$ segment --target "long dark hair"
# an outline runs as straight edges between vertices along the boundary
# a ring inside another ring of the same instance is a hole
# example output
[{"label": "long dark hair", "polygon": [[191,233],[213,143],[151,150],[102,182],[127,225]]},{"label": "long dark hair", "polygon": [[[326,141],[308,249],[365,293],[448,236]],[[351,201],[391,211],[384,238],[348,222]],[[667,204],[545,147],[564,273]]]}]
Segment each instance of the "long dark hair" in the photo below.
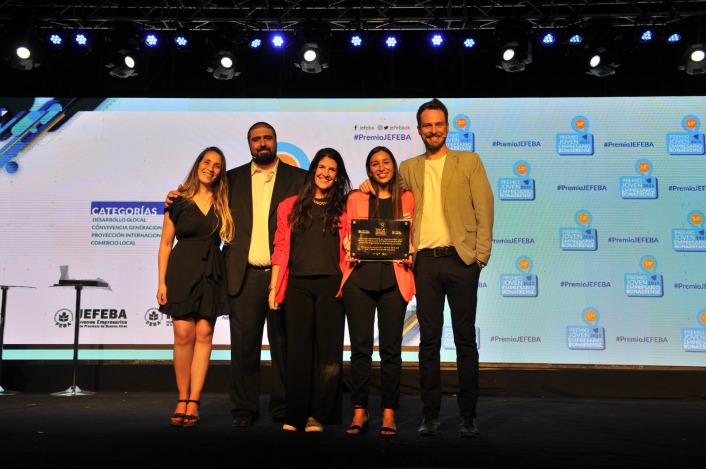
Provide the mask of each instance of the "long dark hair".
[{"label": "long dark hair", "polygon": [[337,165],[337,174],[333,184],[327,195],[326,200],[324,220],[324,229],[335,235],[339,229],[339,218],[345,210],[347,195],[350,190],[350,181],[342,158],[339,152],[332,148],[323,148],[318,151],[310,164],[303,186],[298,195],[288,219],[292,226],[302,230],[308,229],[312,223],[312,209],[314,205],[314,196],[316,192],[315,174],[320,161],[325,157],[333,159]]},{"label": "long dark hair", "polygon": [[402,218],[402,208],[401,195],[402,191],[399,183],[398,172],[398,166],[395,158],[391,150],[384,146],[375,146],[369,153],[366,160],[366,171],[370,181],[375,191],[375,194],[370,194],[375,200],[373,210],[368,217],[373,218],[379,218],[379,197],[376,195],[379,194],[379,185],[373,177],[370,167],[372,156],[379,152],[384,152],[391,158],[393,165],[394,173],[388,185],[388,190],[391,194],[391,199],[394,218]]}]

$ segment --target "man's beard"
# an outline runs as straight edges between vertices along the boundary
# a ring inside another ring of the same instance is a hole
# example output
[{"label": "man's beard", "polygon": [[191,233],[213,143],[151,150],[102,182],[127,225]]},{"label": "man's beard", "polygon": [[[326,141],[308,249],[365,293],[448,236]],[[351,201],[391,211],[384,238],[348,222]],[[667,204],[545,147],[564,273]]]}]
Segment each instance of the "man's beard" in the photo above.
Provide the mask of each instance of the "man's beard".
[{"label": "man's beard", "polygon": [[257,164],[263,165],[267,165],[275,161],[277,154],[276,147],[273,151],[265,153],[256,153],[252,155],[253,161]]},{"label": "man's beard", "polygon": [[433,153],[437,151],[443,147],[446,143],[446,137],[444,137],[440,142],[440,143],[436,145],[432,145],[428,140],[427,138],[423,139],[424,144],[426,149],[427,150]]}]

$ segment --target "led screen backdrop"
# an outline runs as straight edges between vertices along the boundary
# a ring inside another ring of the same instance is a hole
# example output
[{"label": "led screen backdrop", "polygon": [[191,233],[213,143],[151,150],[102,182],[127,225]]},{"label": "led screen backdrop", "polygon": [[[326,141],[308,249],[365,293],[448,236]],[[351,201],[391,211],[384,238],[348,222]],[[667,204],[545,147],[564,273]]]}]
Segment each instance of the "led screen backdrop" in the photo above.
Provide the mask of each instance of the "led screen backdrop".
[{"label": "led screen backdrop", "polygon": [[[482,363],[514,363],[705,366],[706,357],[706,243],[706,159],[701,121],[706,114],[705,97],[639,98],[443,99],[450,111],[449,147],[480,153],[497,199],[493,254],[481,276],[477,329]],[[217,145],[226,153],[228,169],[250,161],[245,132],[253,122],[265,120],[277,128],[281,158],[304,168],[318,148],[332,146],[342,153],[355,188],[365,179],[364,159],[375,145],[388,145],[400,161],[424,151],[416,129],[415,112],[424,99],[287,100],[145,99],[9,99],[1,99],[0,188],[0,284],[20,287],[7,290],[6,359],[69,358],[76,318],[74,289],[54,286],[64,265],[72,279],[104,279],[111,289],[85,289],[82,294],[80,332],[81,358],[118,359],[171,359],[172,324],[156,310],[157,253],[165,194],[182,182],[196,155],[207,146]],[[406,361],[415,361],[418,341],[414,300],[408,308],[404,340]],[[216,323],[214,360],[229,359],[227,316]],[[445,332],[441,361],[456,361],[450,324]]]}]

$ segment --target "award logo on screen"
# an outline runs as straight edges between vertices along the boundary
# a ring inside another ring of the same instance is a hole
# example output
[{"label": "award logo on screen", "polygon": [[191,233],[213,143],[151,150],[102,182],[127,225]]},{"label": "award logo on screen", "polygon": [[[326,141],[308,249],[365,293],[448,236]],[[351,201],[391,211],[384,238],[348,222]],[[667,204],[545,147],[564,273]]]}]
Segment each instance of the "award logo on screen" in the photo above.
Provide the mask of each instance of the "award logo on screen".
[{"label": "award logo on screen", "polygon": [[570,350],[605,350],[605,332],[603,327],[599,327],[599,312],[594,308],[590,307],[583,310],[582,315],[582,319],[585,325],[581,326],[567,326],[566,330],[567,346]]},{"label": "award logo on screen", "polygon": [[691,224],[693,228],[677,228],[672,230],[672,234],[673,250],[681,252],[702,252],[706,251],[706,231],[704,228],[705,216],[703,212],[695,210],[688,214],[687,221]]},{"label": "award logo on screen", "polygon": [[512,178],[498,178],[498,196],[500,200],[517,201],[528,200],[530,201],[535,199],[535,183],[534,179],[530,178],[531,165],[526,161],[520,160],[514,163],[513,168],[516,177]]},{"label": "award logo on screen", "polygon": [[304,151],[295,145],[287,142],[278,142],[277,147],[277,154],[278,158],[286,163],[299,168],[308,169],[310,162]]},{"label": "award logo on screen", "polygon": [[675,132],[667,133],[667,153],[671,155],[705,155],[704,134],[700,132],[700,122],[699,118],[693,115],[688,115],[683,118],[681,123],[684,132]]},{"label": "award logo on screen", "polygon": [[641,258],[640,263],[640,267],[643,273],[630,273],[624,274],[625,288],[626,295],[630,297],[663,297],[663,282],[662,275],[657,273],[657,260],[652,256],[646,255]]},{"label": "award logo on screen", "polygon": [[474,134],[470,130],[470,119],[467,115],[459,114],[454,117],[453,122],[454,128],[457,130],[448,132],[446,144],[450,148],[457,151],[466,151],[473,152],[475,147],[474,144]]},{"label": "award logo on screen", "polygon": [[[450,325],[445,325],[443,329],[442,341],[442,345],[445,350],[456,350],[453,331],[453,327]],[[475,326],[476,348],[480,350],[480,334],[479,327]]]},{"label": "award logo on screen", "polygon": [[574,219],[579,227],[560,228],[560,246],[562,250],[569,251],[593,251],[597,250],[597,232],[595,228],[592,228],[592,215],[586,210],[581,209],[576,213]]},{"label": "award logo on screen", "polygon": [[57,311],[54,316],[54,322],[56,327],[63,328],[67,328],[72,325],[74,316],[72,311],[64,308]]},{"label": "award logo on screen", "polygon": [[165,320],[165,315],[156,308],[150,308],[145,312],[144,317],[145,323],[147,326],[154,327],[161,325]]},{"label": "award logo on screen", "polygon": [[626,176],[620,177],[620,190],[621,198],[626,199],[658,199],[658,183],[657,178],[652,176],[653,165],[649,160],[642,158],[635,163],[635,170],[638,176]]},{"label": "award logo on screen", "polygon": [[538,279],[536,275],[532,274],[533,266],[532,260],[526,256],[521,256],[516,260],[515,265],[519,273],[517,274],[502,274],[500,279],[501,287],[501,295],[505,297],[534,297],[538,296]]},{"label": "award logo on screen", "polygon": [[587,118],[583,116],[577,116],[572,119],[571,125],[574,131],[573,133],[556,133],[556,150],[558,155],[593,155],[594,151],[594,146],[593,135],[588,132],[589,126],[589,122]]},{"label": "award logo on screen", "polygon": [[682,343],[683,351],[688,352],[706,352],[706,309],[702,309],[697,315],[697,323],[702,327],[692,328],[686,327],[682,328]]}]

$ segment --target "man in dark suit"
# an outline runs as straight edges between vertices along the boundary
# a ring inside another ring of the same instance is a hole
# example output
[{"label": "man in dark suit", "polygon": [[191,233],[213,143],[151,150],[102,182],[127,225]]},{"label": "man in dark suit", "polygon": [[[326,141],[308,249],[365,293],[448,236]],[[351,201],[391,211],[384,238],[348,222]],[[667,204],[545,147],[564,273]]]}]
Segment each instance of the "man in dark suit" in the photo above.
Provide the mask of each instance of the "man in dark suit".
[{"label": "man in dark suit", "polygon": [[[229,190],[229,204],[235,226],[235,236],[231,244],[227,246],[225,255],[230,309],[231,367],[230,399],[234,406],[232,410],[233,425],[239,427],[251,427],[260,414],[259,406],[261,357],[263,329],[266,322],[272,369],[269,413],[274,422],[284,421],[286,411],[285,390],[285,362],[286,340],[283,311],[269,310],[268,297],[271,274],[271,257],[275,232],[277,227],[276,213],[279,203],[284,199],[298,193],[304,182],[306,170],[286,164],[277,157],[277,139],[275,129],[267,122],[257,122],[250,127],[247,135],[252,161],[227,171]],[[167,197],[167,205],[180,194],[172,190]]]},{"label": "man in dark suit", "polygon": [[269,123],[259,122],[252,125],[248,131],[248,142],[253,161],[227,171],[230,193],[230,207],[236,228],[235,238],[226,250],[226,264],[231,313],[230,323],[231,345],[231,382],[229,392],[234,407],[232,411],[233,425],[248,428],[259,417],[260,367],[263,328],[266,321],[272,369],[269,411],[273,421],[285,421],[285,352],[286,348],[283,311],[270,311],[268,304],[268,291],[271,275],[271,258],[274,235],[277,227],[276,212],[278,204],[284,199],[297,193],[303,184],[306,171],[284,163],[277,156],[277,139],[275,130]]}]

